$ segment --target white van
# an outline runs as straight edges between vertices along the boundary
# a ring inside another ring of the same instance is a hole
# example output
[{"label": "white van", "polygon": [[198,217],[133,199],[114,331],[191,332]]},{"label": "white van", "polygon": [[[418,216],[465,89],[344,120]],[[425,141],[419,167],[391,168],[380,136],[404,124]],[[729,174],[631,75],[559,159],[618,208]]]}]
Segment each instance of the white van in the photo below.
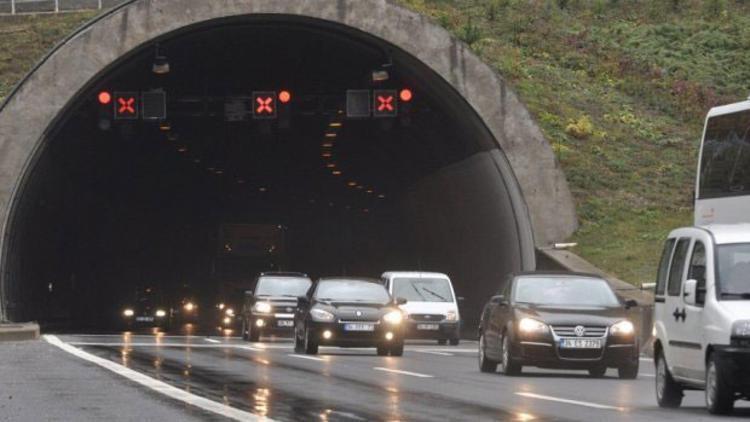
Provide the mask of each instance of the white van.
[{"label": "white van", "polygon": [[406,316],[406,338],[429,339],[436,339],[440,345],[448,342],[452,345],[458,345],[460,340],[460,328],[461,322],[457,302],[463,298],[456,298],[450,278],[446,274],[431,272],[400,272],[392,271],[382,274],[383,282],[392,296],[406,299],[407,303],[400,306]]},{"label": "white van", "polygon": [[656,369],[656,393],[658,404],[663,407],[678,407],[681,403],[684,390],[695,389],[705,390],[706,405],[711,413],[729,413],[733,408],[736,399],[750,399],[750,223],[680,228],[671,232],[665,244],[658,271],[655,295],[655,335],[654,354]]}]

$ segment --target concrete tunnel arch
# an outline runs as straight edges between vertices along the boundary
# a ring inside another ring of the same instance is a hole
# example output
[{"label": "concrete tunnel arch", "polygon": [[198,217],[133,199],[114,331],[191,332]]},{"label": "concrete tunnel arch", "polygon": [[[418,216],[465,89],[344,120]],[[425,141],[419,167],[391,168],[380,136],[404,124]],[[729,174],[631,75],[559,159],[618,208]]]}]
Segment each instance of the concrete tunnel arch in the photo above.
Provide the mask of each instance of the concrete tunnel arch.
[{"label": "concrete tunnel arch", "polygon": [[[343,1],[339,0],[321,0],[313,2],[293,0],[244,1],[240,0],[205,1],[201,0],[132,0],[97,18],[57,46],[15,89],[0,108],[0,218],[2,260],[0,264],[0,318],[17,319],[23,315],[8,311],[9,292],[14,283],[24,283],[13,271],[13,223],[17,217],[19,198],[23,195],[25,184],[54,129],[82,93],[89,89],[95,80],[132,54],[158,40],[192,27],[237,18],[268,17],[279,20],[300,20],[324,27],[329,25],[350,36],[372,38],[390,46],[405,58],[430,71],[437,90],[460,99],[461,116],[486,134],[498,146],[488,156],[507,193],[515,223],[516,243],[506,247],[518,249],[519,257],[515,270],[535,269],[535,248],[570,237],[577,225],[574,204],[563,173],[550,146],[522,103],[501,77],[472,53],[469,48],[423,16],[384,0]],[[441,178],[455,177],[449,168]]]}]

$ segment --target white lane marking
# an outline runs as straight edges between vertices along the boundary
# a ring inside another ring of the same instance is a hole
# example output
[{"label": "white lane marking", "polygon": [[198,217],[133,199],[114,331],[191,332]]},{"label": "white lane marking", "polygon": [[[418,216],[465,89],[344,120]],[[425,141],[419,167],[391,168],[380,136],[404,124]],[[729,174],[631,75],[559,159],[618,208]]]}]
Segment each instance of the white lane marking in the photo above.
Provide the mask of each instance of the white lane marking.
[{"label": "white lane marking", "polygon": [[254,414],[231,407],[190,393],[111,361],[91,354],[62,341],[54,335],[43,335],[45,341],[75,356],[104,368],[165,396],[222,416],[228,418],[240,421],[273,421],[266,417],[260,417]]},{"label": "white lane marking", "polygon": [[652,378],[655,377],[655,374],[645,373],[640,373],[639,376],[652,377]]},{"label": "white lane marking", "polygon": [[421,378],[434,378],[434,376],[432,375],[425,374],[407,371],[392,369],[381,367],[375,367],[372,369],[379,371],[411,376]]},{"label": "white lane marking", "polygon": [[319,357],[305,355],[293,354],[288,354],[288,356],[296,358],[303,359],[318,361],[326,361],[326,359]]},{"label": "white lane marking", "polygon": [[638,359],[640,359],[640,361],[654,362],[652,358],[642,357]]},{"label": "white lane marking", "polygon": [[625,409],[621,407],[612,406],[589,402],[566,399],[532,393],[526,392],[517,392],[514,394],[524,397],[555,402],[600,409],[609,410],[624,411]]},{"label": "white lane marking", "polygon": [[425,350],[414,350],[412,351],[420,353],[429,354],[443,356],[454,356],[454,355],[450,353],[437,351]]},{"label": "white lane marking", "polygon": [[214,343],[222,343],[218,340],[217,340],[210,338],[205,338],[203,339],[207,342]]},{"label": "white lane marking", "polygon": [[68,344],[75,346],[101,346],[124,347],[128,346],[133,347],[169,347],[192,348],[242,348],[247,346],[240,346],[228,344],[211,344],[189,343],[145,343],[123,342],[68,342]]}]

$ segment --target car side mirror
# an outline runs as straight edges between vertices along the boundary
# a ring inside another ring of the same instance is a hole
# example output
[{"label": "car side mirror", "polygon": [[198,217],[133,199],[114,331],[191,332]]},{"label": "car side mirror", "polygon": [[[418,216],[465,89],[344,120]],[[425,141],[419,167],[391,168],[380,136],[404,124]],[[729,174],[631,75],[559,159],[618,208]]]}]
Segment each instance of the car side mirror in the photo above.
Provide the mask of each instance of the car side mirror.
[{"label": "car side mirror", "polygon": [[693,279],[690,279],[685,282],[683,296],[685,303],[691,305],[695,305],[697,296],[697,280]]},{"label": "car side mirror", "polygon": [[407,303],[407,299],[401,297],[397,297],[395,300],[395,303],[398,305],[403,305]]},{"label": "car side mirror", "polygon": [[628,309],[633,308],[638,306],[638,302],[636,300],[632,299],[629,299],[625,301],[625,308]]},{"label": "car side mirror", "polygon": [[496,295],[492,297],[490,301],[494,304],[501,305],[506,304],[505,297],[502,295]]}]

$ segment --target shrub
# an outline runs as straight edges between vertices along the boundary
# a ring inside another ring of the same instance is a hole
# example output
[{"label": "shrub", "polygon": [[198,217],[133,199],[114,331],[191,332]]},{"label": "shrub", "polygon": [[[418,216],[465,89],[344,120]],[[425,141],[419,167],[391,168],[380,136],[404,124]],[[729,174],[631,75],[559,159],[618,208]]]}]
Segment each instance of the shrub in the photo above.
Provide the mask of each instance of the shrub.
[{"label": "shrub", "polygon": [[571,120],[565,129],[566,133],[578,139],[585,139],[591,136],[594,132],[594,128],[593,124],[588,116],[584,115],[576,120]]}]

